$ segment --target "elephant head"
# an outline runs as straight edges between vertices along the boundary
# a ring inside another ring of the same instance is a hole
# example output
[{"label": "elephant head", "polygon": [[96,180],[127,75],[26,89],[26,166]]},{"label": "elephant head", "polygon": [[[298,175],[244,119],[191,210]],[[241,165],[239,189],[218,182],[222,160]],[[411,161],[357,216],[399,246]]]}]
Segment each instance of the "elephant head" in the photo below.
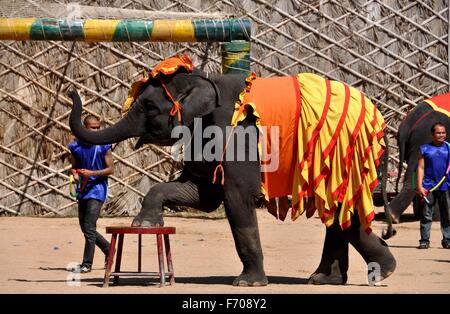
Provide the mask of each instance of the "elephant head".
[{"label": "elephant head", "polygon": [[[202,72],[183,65],[184,59],[174,69],[173,64],[167,64],[167,60],[184,58],[188,56],[177,56],[168,59],[157,65],[139,91],[139,95],[134,100],[128,113],[120,120],[112,126],[96,132],[91,132],[82,127],[81,118],[82,106],[81,101],[76,91],[70,91],[69,96],[73,99],[74,103],[70,118],[70,127],[74,135],[82,141],[95,144],[115,143],[133,137],[139,137],[136,148],[148,143],[166,146],[174,144],[178,139],[171,136],[174,127],[181,124],[188,126],[193,125],[194,118],[206,115],[219,106],[220,98],[218,89],[215,83]],[[169,71],[164,66],[172,66]]]}]

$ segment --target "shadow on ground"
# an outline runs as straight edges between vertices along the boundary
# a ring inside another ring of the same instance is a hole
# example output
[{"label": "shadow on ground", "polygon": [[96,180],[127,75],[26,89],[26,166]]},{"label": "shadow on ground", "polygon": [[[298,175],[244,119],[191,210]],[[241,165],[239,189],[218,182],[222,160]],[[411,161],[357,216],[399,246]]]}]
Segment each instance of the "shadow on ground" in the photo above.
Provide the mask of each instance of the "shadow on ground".
[{"label": "shadow on ground", "polygon": [[[210,276],[208,277],[176,277],[176,284],[187,284],[210,285],[218,285],[231,286],[235,278],[234,276]],[[109,287],[128,286],[139,286],[143,287],[148,286],[160,286],[159,278],[155,277],[156,278],[120,278],[119,283],[114,285],[111,278]],[[269,285],[308,285],[308,279],[306,278],[275,276],[268,276]],[[17,278],[8,280],[12,281],[34,283],[65,283],[69,285],[75,283],[64,280],[34,280]],[[103,278],[97,278],[86,278],[80,279],[80,283],[84,283],[89,286],[95,286],[99,288],[103,286]],[[346,284],[346,286],[368,286],[365,284]],[[384,286],[383,284],[378,286]]]}]

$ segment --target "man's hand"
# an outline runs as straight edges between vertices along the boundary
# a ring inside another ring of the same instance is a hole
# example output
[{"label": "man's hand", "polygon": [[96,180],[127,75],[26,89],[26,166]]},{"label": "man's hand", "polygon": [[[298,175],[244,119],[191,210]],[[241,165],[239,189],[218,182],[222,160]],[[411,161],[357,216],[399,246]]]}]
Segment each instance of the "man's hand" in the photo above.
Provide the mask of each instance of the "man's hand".
[{"label": "man's hand", "polygon": [[428,190],[424,189],[426,188],[421,187],[416,189],[416,193],[421,197],[422,197],[422,198],[427,196],[428,194]]},{"label": "man's hand", "polygon": [[94,176],[94,171],[87,169],[81,169],[77,170],[77,172],[80,176],[87,177]]}]

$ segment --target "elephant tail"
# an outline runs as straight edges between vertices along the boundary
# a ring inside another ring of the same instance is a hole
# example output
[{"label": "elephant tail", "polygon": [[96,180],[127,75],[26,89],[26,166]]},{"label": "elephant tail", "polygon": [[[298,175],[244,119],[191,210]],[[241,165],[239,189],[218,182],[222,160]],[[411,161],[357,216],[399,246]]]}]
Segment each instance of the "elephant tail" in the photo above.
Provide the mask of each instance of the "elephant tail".
[{"label": "elephant tail", "polygon": [[389,146],[387,136],[385,132],[384,136],[384,140],[386,144],[386,148],[383,155],[381,162],[381,175],[382,183],[381,188],[382,196],[384,204],[384,208],[386,219],[388,225],[387,229],[383,231],[382,236],[383,239],[388,239],[395,235],[397,231],[393,227],[392,215],[388,201],[387,190],[388,162],[389,164]]},{"label": "elephant tail", "polygon": [[399,149],[399,154],[398,171],[398,175],[396,181],[396,192],[398,195],[399,188],[399,184],[401,176],[403,169],[403,164],[405,160],[405,153],[407,138],[406,139],[407,134],[404,134],[403,130],[401,124],[398,130],[398,134],[397,138]]}]

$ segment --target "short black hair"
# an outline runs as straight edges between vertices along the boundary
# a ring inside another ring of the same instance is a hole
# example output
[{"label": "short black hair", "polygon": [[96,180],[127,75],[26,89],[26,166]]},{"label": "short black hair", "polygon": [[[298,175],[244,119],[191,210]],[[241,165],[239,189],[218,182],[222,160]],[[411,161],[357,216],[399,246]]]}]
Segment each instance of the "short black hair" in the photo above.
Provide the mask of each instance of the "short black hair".
[{"label": "short black hair", "polygon": [[436,122],[436,124],[435,122],[431,128],[431,132],[433,135],[435,131],[435,127],[438,126],[444,127],[444,129],[446,129],[444,124],[440,122]]},{"label": "short black hair", "polygon": [[83,121],[84,126],[86,126],[88,122],[88,121],[93,120],[100,122],[100,119],[95,116],[91,114],[90,114],[86,116]]}]

